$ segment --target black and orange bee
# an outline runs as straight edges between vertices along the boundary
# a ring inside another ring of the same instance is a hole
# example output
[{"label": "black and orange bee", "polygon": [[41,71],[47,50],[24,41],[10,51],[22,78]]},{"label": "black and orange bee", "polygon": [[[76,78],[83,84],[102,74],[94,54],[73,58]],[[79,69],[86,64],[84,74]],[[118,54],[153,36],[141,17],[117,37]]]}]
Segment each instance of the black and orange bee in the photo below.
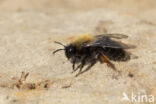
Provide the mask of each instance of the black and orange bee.
[{"label": "black and orange bee", "polygon": [[[127,38],[128,36],[120,34],[105,34],[93,36],[89,34],[84,34],[86,35],[81,35],[74,38],[72,42],[68,45],[63,45],[62,43],[54,41],[56,42],[54,43],[64,46],[64,48],[62,49],[58,49],[53,52],[53,54],[61,50],[63,50],[65,51],[65,55],[69,61],[73,64],[73,72],[74,72],[79,69],[79,73],[75,75],[77,76],[85,72],[91,68],[92,66],[98,62],[105,63],[110,67],[115,70],[117,70],[116,69],[114,65],[110,60],[115,61],[126,61],[130,59],[130,54],[124,49],[128,49],[133,47],[134,46],[129,46],[123,43],[113,40],[114,39],[112,38],[117,39]],[[86,69],[82,71],[82,70],[85,65],[88,65]],[[75,64],[79,64],[78,65],[75,69]]]}]

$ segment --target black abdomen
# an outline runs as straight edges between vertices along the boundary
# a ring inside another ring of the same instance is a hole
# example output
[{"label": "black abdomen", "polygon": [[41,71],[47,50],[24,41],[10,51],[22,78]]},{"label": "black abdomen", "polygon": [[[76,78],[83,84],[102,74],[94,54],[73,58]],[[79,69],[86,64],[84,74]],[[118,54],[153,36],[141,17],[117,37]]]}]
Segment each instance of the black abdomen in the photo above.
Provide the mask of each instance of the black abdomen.
[{"label": "black abdomen", "polygon": [[130,55],[124,50],[121,48],[113,48],[107,47],[104,49],[103,50],[104,55],[108,57],[110,60],[117,61],[126,61],[130,59]]}]

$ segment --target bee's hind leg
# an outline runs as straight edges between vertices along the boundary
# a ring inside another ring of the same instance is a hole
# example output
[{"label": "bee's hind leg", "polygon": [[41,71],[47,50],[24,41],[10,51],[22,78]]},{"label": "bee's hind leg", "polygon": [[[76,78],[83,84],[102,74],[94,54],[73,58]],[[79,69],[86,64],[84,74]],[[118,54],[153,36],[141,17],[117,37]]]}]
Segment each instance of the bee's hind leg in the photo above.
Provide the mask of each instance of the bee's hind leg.
[{"label": "bee's hind leg", "polygon": [[106,63],[108,67],[110,67],[115,70],[116,70],[116,68],[114,64],[110,62],[110,61],[103,53],[100,57],[102,62],[105,62]]}]

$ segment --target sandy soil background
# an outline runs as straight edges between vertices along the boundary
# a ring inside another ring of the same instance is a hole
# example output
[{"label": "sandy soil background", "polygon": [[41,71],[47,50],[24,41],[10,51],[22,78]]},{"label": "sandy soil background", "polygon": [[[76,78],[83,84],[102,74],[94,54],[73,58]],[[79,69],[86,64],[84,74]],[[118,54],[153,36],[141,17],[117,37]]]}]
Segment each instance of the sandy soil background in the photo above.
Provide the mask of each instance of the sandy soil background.
[{"label": "sandy soil background", "polygon": [[[122,101],[123,93],[124,92],[130,97],[132,92],[139,96],[145,94],[155,96],[156,101],[156,25],[156,0],[79,0],[0,0],[0,104],[132,104],[135,102],[129,101]],[[127,62],[112,62],[116,65],[117,69],[121,71],[121,74],[118,74],[104,64],[97,64],[85,73],[76,78],[73,76],[77,73],[71,74],[72,66],[65,57],[63,52],[60,52],[54,56],[51,52],[62,46],[54,44],[53,41],[59,41],[65,44],[69,43],[68,37],[86,33],[96,34],[107,33],[120,33],[125,34],[130,37],[121,41],[129,44],[133,44],[137,46],[137,48],[128,51],[139,58],[133,58]],[[23,83],[19,80],[22,72],[29,73],[26,79]],[[142,102],[142,104],[150,104],[147,102]]]}]

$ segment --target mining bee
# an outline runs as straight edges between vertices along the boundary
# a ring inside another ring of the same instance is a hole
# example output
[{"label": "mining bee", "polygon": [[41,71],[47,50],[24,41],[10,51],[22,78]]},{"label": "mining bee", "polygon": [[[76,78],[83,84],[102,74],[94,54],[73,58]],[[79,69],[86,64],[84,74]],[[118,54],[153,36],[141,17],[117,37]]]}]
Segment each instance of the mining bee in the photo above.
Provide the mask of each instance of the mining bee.
[{"label": "mining bee", "polygon": [[[55,40],[55,43],[63,46],[65,48],[56,50],[52,53],[54,54],[59,51],[63,50],[65,51],[65,55],[67,58],[72,64],[73,70],[72,72],[74,72],[79,69],[79,71],[77,75],[76,73],[76,77],[81,74],[87,71],[88,70],[95,64],[99,61],[101,63],[106,63],[108,66],[109,67],[115,70],[116,70],[115,65],[109,60],[116,61],[126,61],[130,59],[130,54],[124,49],[128,49],[133,47],[134,46],[129,46],[121,42],[119,42],[113,39],[118,39],[127,38],[128,36],[120,34],[106,34],[98,35],[94,36],[89,34],[85,34],[73,38],[71,43],[67,45],[61,44],[63,43],[57,42]],[[82,70],[85,65],[88,65],[86,69],[82,71]],[[78,64],[76,68],[75,67],[76,64]]]}]

